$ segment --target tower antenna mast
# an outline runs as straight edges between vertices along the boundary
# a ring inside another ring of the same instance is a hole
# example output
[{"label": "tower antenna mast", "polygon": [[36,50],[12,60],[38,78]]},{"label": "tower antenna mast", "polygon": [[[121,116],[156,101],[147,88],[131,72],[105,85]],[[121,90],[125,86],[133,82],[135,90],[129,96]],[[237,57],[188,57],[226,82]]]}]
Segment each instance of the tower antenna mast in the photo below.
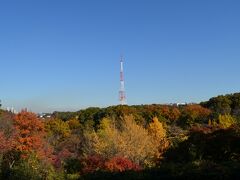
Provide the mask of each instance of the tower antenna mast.
[{"label": "tower antenna mast", "polygon": [[126,97],[125,86],[124,75],[123,60],[123,56],[121,56],[120,61],[120,87],[119,96],[119,100],[121,105],[125,105],[127,104]]}]

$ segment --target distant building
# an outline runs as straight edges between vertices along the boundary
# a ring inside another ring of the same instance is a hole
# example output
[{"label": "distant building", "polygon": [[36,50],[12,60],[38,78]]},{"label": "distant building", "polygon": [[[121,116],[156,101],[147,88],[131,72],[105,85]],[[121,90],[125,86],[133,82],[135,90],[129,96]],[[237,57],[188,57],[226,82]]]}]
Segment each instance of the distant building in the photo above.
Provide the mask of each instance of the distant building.
[{"label": "distant building", "polygon": [[9,108],[11,107],[7,107],[6,110],[9,112],[16,114],[18,113],[17,110],[16,111],[13,107]]},{"label": "distant building", "polygon": [[188,105],[188,103],[177,103],[177,106],[184,106]]},{"label": "distant building", "polygon": [[38,117],[42,119],[51,118],[52,116],[52,114],[48,113],[40,113],[39,112]]},{"label": "distant building", "polygon": [[197,103],[188,103],[184,102],[186,103],[172,103],[166,104],[172,106],[178,106],[176,107],[183,106],[184,106],[196,104]]}]

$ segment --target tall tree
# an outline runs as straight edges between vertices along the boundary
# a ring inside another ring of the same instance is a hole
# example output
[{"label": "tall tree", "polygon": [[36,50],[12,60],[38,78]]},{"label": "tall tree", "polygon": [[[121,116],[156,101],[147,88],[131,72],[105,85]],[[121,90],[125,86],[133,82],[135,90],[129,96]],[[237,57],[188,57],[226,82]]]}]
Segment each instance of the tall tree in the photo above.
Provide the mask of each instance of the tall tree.
[{"label": "tall tree", "polygon": [[24,155],[29,155],[27,154],[35,153],[37,154],[39,158],[50,158],[51,160],[51,149],[47,143],[44,138],[45,138],[46,134],[44,129],[44,125],[43,123],[34,113],[23,110],[14,117],[14,126],[17,132],[18,132],[18,136],[16,139],[17,143],[15,149],[19,151]]},{"label": "tall tree", "polygon": [[161,122],[160,123],[157,117],[154,117],[152,122],[149,125],[148,130],[150,135],[152,139],[151,139],[153,143],[154,144],[156,145],[158,149],[158,153],[156,153],[156,157],[157,159],[161,158],[162,155],[168,147],[169,145],[169,143],[166,136],[166,131],[163,126]]}]

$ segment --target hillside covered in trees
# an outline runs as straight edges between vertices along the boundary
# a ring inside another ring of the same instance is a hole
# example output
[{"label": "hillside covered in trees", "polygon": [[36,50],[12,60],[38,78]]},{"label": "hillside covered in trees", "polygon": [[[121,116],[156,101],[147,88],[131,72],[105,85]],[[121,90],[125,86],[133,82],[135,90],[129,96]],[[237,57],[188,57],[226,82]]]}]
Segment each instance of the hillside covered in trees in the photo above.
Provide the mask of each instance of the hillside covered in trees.
[{"label": "hillside covered in trees", "polygon": [[16,115],[1,109],[0,114],[0,179],[37,179],[60,179],[154,179],[240,179],[240,93],[236,93],[212,98],[208,101],[197,104],[192,104],[179,106],[173,105],[160,105],[116,106],[105,108],[90,108],[76,112],[54,112],[51,117],[41,118],[32,112],[22,111]]}]

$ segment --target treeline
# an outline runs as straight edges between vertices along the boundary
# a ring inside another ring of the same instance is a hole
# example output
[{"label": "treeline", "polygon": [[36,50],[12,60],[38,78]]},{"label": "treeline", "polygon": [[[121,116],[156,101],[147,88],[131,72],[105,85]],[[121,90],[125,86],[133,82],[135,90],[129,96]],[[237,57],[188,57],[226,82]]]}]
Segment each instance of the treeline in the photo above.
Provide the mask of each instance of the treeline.
[{"label": "treeline", "polygon": [[233,94],[223,95],[216,97],[212,98],[208,101],[206,102],[202,102],[201,105],[209,109],[213,112],[213,115],[218,116],[216,115],[223,114],[230,114],[236,118],[237,118],[239,119],[240,115],[240,93],[237,93]]},{"label": "treeline", "polygon": [[176,179],[240,179],[240,129],[239,125],[240,111],[240,93],[228,95],[215,97],[206,102],[181,106],[158,105],[120,106],[114,106],[106,108],[90,108],[76,112],[54,112],[50,118],[40,118],[34,113],[23,111],[15,115],[5,111],[0,110],[0,179],[94,179],[157,179],[161,178]]}]

